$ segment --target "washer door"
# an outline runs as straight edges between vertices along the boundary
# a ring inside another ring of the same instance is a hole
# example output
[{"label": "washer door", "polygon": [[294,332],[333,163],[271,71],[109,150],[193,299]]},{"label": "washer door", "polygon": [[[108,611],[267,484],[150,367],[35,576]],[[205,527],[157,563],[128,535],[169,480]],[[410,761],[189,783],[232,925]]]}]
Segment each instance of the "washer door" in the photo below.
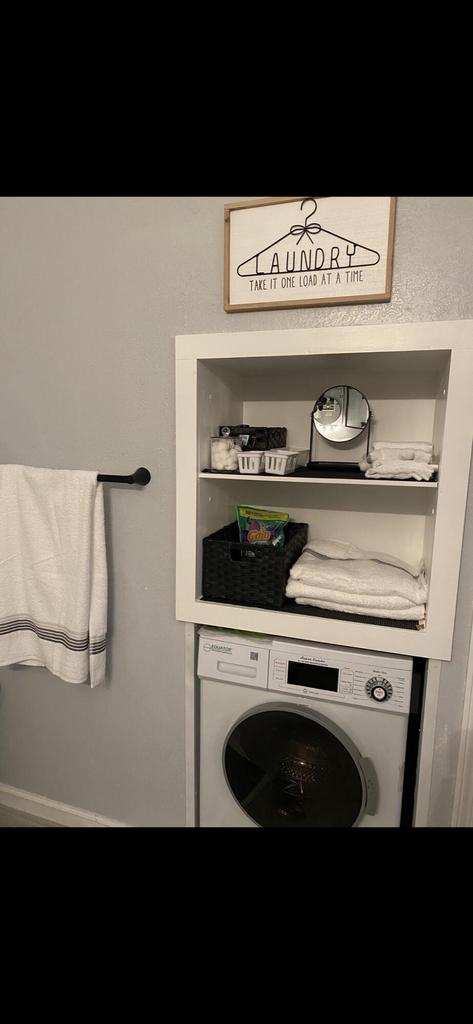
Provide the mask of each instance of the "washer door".
[{"label": "washer door", "polygon": [[224,771],[230,790],[244,812],[259,825],[265,827],[353,827],[366,810],[367,784],[362,766],[363,759],[350,739],[328,719],[309,708],[284,704],[266,705],[254,709],[237,722],[226,739],[223,752]]}]

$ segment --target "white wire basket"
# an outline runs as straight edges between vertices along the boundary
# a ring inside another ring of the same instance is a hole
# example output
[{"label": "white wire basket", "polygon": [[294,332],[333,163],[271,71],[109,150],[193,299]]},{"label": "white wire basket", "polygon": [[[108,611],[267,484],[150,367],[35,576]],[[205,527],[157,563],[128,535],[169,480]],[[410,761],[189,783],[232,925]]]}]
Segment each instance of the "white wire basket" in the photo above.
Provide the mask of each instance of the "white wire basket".
[{"label": "white wire basket", "polygon": [[239,453],[238,458],[239,474],[259,474],[263,472],[264,468],[264,457],[265,453],[262,451],[255,451]]},{"label": "white wire basket", "polygon": [[296,455],[296,468],[302,467],[306,466],[309,460],[309,449],[291,448],[287,449]]},{"label": "white wire basket", "polygon": [[294,472],[296,467],[297,453],[286,449],[275,450],[264,452],[264,466],[266,474],[279,475],[288,475]]}]

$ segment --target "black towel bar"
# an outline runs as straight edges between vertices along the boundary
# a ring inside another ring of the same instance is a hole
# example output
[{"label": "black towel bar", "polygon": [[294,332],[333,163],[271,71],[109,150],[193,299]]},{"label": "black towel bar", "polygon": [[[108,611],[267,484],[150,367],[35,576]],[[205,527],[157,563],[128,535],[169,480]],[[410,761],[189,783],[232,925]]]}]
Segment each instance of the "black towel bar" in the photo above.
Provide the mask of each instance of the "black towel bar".
[{"label": "black towel bar", "polygon": [[151,479],[151,475],[148,469],[140,466],[133,474],[127,475],[116,475],[98,474],[97,479],[98,482],[117,482],[129,484],[138,484],[143,486],[149,483]]}]

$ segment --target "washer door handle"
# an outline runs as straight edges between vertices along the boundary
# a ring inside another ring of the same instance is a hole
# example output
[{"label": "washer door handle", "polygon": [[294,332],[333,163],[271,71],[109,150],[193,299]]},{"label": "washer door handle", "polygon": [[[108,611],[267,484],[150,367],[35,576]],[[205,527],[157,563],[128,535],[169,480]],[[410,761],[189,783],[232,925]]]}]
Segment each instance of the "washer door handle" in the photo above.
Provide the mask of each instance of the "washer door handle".
[{"label": "washer door handle", "polygon": [[378,809],[379,791],[378,782],[373,762],[368,758],[360,758],[360,766],[363,772],[365,778],[367,789],[367,795],[365,812],[370,815],[375,815]]}]

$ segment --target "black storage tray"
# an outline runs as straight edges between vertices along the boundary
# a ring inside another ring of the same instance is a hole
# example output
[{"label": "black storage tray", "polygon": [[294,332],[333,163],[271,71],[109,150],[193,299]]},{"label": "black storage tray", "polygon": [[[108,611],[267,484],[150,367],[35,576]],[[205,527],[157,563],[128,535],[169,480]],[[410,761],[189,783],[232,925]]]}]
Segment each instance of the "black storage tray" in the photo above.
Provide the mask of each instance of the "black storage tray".
[{"label": "black storage tray", "polygon": [[285,528],[285,542],[283,546],[241,544],[238,525],[236,521],[203,539],[203,552],[202,595],[204,600],[266,608],[281,609],[286,601],[285,591],[290,568],[300,556],[308,538],[308,524],[289,522]]}]

